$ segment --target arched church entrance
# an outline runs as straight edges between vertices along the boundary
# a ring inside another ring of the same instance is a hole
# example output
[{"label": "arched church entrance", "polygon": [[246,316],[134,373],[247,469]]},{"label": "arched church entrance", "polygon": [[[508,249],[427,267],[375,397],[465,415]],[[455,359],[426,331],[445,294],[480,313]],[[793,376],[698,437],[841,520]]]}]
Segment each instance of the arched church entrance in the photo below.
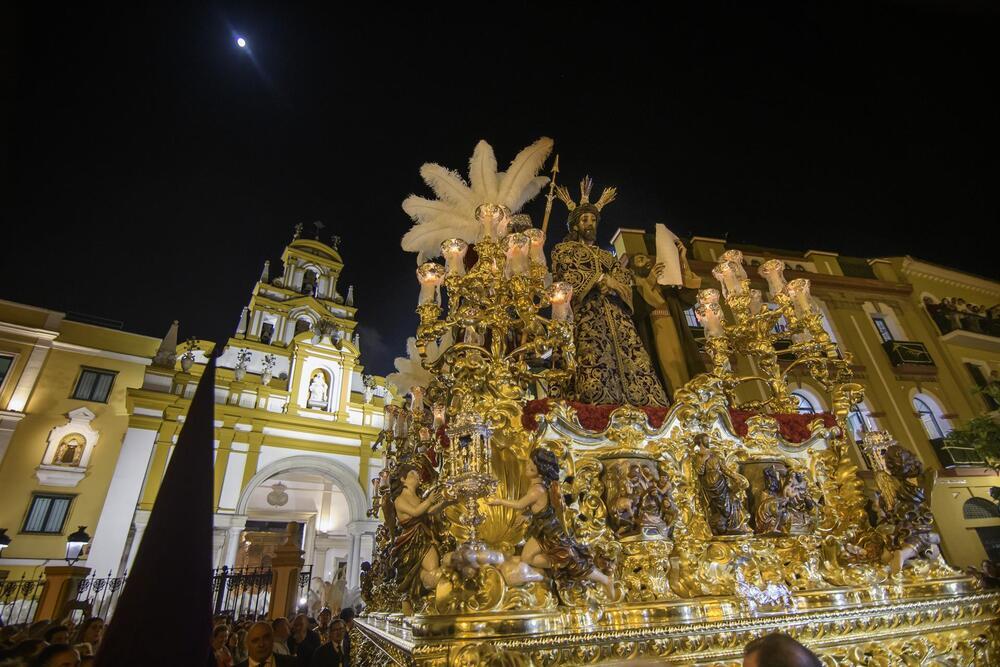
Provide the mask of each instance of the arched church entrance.
[{"label": "arched church entrance", "polygon": [[237,513],[247,518],[231,563],[236,568],[269,567],[275,548],[284,541],[287,523],[298,525],[298,544],[303,551],[305,565],[312,573],[307,604],[311,607],[326,605],[340,607],[350,604],[357,595],[361,561],[370,560],[374,539],[375,523],[367,519],[368,500],[352,469],[338,461],[316,456],[291,456],[274,462],[258,471],[245,487],[237,505]]}]

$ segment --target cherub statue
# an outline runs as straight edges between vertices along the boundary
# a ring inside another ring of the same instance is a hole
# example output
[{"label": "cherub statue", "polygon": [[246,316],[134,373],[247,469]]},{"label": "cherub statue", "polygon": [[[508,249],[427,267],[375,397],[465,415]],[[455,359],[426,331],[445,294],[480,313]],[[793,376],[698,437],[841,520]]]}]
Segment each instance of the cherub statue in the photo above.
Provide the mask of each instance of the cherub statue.
[{"label": "cherub statue", "polygon": [[553,452],[536,446],[531,452],[525,466],[525,474],[528,479],[528,492],[517,500],[491,499],[488,505],[506,507],[525,512],[529,521],[526,536],[527,540],[520,555],[520,561],[534,568],[549,570],[555,578],[567,581],[589,580],[601,584],[611,598],[614,594],[614,585],[610,576],[598,569],[588,548],[571,537],[562,523],[558,510],[563,507],[563,500],[559,490],[559,464]]},{"label": "cherub statue", "polygon": [[389,531],[394,537],[389,553],[390,569],[395,572],[395,584],[404,598],[404,613],[412,613],[412,605],[423,593],[425,589],[431,589],[436,585],[442,574],[437,538],[431,526],[431,516],[446,504],[440,490],[435,490],[422,500],[416,493],[421,482],[420,471],[413,464],[402,464],[390,481],[390,502],[384,506],[393,516],[386,518],[393,526]]},{"label": "cherub statue", "polygon": [[745,508],[747,491],[749,484],[745,477],[729,467],[716,453],[702,449],[695,461],[695,473],[699,479],[708,510],[708,523],[715,535],[746,534],[749,530]]},{"label": "cherub statue", "polygon": [[891,523],[890,550],[882,558],[889,563],[893,574],[899,573],[908,560],[918,557],[934,560],[940,557],[940,536],[934,531],[933,518],[929,505],[929,490],[933,485],[933,475],[920,480],[926,484],[926,488],[914,484],[910,479],[923,478],[923,467],[915,455],[896,443],[886,450],[884,456],[886,471],[880,470],[875,473],[875,482],[879,489],[879,506],[885,520]]}]

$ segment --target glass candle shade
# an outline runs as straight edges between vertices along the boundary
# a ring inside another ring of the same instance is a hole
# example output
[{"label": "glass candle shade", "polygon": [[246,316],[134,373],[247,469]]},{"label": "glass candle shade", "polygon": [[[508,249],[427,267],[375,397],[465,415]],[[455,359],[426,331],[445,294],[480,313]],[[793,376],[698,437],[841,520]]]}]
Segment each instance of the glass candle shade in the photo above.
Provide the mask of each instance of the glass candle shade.
[{"label": "glass candle shade", "polygon": [[457,238],[453,238],[444,241],[441,245],[441,251],[445,261],[445,270],[448,275],[465,275],[465,265],[464,261],[469,247],[465,241]]},{"label": "glass candle shade", "polygon": [[742,252],[736,249],[732,249],[724,252],[720,257],[720,262],[731,262],[736,265],[737,275],[741,281],[748,278],[744,266],[744,262]]},{"label": "glass candle shade", "polygon": [[767,281],[770,295],[772,299],[781,292],[786,283],[784,276],[784,272],[785,266],[783,261],[779,259],[772,259],[763,263],[758,270],[759,275]]},{"label": "glass candle shade", "polygon": [[523,232],[525,236],[529,239],[530,246],[529,253],[529,258],[531,262],[543,265],[546,265],[546,260],[544,252],[545,235],[541,230],[534,228],[530,228]]},{"label": "glass candle shade", "polygon": [[463,342],[472,345],[483,346],[485,342],[485,336],[477,331],[475,327],[468,324],[464,329]]},{"label": "glass candle shade", "polygon": [[552,307],[552,319],[555,321],[567,321],[572,319],[571,301],[573,292],[572,285],[566,282],[555,282],[547,289],[547,295]]},{"label": "glass candle shade", "polygon": [[503,245],[506,255],[505,274],[507,277],[526,274],[529,270],[530,266],[528,255],[530,246],[530,241],[526,235],[519,233],[515,233],[509,235],[504,238]]},{"label": "glass candle shade", "polygon": [[763,304],[762,294],[760,290],[756,289],[750,289],[750,297],[749,308],[751,315],[756,315],[761,311]]},{"label": "glass candle shade", "polygon": [[488,239],[495,238],[497,227],[503,216],[503,210],[500,205],[489,203],[485,203],[476,208],[475,216],[482,228],[482,237]]},{"label": "glass candle shade", "polygon": [[720,298],[720,291],[713,288],[706,288],[699,291],[697,295],[698,302],[706,304],[713,303],[718,303]]},{"label": "glass candle shade", "polygon": [[495,225],[495,238],[499,240],[503,238],[507,235],[513,221],[513,217],[510,210],[505,205],[500,205],[500,216]]},{"label": "glass candle shade", "polygon": [[701,303],[696,308],[695,312],[699,322],[705,330],[706,336],[710,338],[724,335],[723,323],[721,306],[717,303]]},{"label": "glass candle shade", "polygon": [[792,303],[794,309],[797,316],[801,317],[812,312],[812,306],[810,294],[810,279],[798,278],[787,283],[784,288]]},{"label": "glass candle shade", "polygon": [[439,428],[444,426],[446,422],[446,405],[438,403],[432,407],[433,419],[433,430],[436,432]]},{"label": "glass candle shade", "polygon": [[737,295],[742,294],[743,289],[743,285],[739,275],[742,270],[740,266],[731,261],[722,261],[712,271],[713,275],[720,283],[722,287],[722,294],[728,299],[730,295]]},{"label": "glass candle shade", "polygon": [[420,386],[414,386],[410,388],[411,400],[410,408],[411,412],[417,413],[423,411],[424,392],[424,388]]},{"label": "glass candle shade", "polygon": [[431,302],[438,302],[438,290],[443,281],[445,274],[445,269],[440,264],[430,262],[422,264],[417,270],[416,275],[421,287],[417,305],[420,305]]}]

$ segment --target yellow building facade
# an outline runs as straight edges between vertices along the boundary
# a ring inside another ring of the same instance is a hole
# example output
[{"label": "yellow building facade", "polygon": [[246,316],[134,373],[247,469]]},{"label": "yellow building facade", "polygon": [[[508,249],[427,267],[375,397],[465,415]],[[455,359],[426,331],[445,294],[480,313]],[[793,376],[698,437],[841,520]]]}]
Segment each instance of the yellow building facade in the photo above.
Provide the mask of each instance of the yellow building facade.
[{"label": "yellow building facade", "polygon": [[[266,567],[287,521],[298,523],[307,566],[311,566],[319,598],[339,579],[349,594],[357,589],[361,562],[370,558],[376,523],[368,518],[370,480],[381,470],[381,459],[372,456],[371,445],[381,429],[384,403],[391,400],[383,378],[365,375],[359,360],[360,348],[352,286],[343,294],[337,289],[343,262],[334,245],[297,236],[282,254],[280,275],[272,277],[266,264],[235,331],[217,362],[215,460],[215,566]],[[33,325],[57,346],[46,359],[32,358],[29,338],[20,347],[10,341],[15,361],[4,385],[4,434],[11,433],[0,467],[0,527],[7,526],[12,542],[0,564],[12,574],[62,556],[66,534],[84,523],[94,539],[81,563],[101,575],[126,573],[131,565],[196,386],[214,342],[191,340],[178,346],[176,321],[163,341],[62,321],[62,331],[46,329],[42,310]],[[74,490],[69,512],[60,535],[40,536],[23,531],[33,493],[49,490],[35,474],[53,429],[72,420],[72,412],[81,402],[70,397],[75,376],[90,366],[118,373],[105,404],[84,403],[96,416],[83,415],[101,436]],[[58,342],[71,333],[75,346],[99,349],[101,354],[65,350]],[[38,367],[32,388],[24,390],[16,376]],[[11,305],[2,320],[16,320],[14,311],[34,313],[37,309]],[[20,413],[10,396],[31,396]]]},{"label": "yellow building facade", "polygon": [[[933,307],[944,299],[958,299],[987,308],[1000,303],[1000,283],[907,257],[869,259],[839,256],[835,253],[814,250],[799,252],[728,243],[720,239],[697,237],[690,239],[688,255],[692,270],[702,278],[702,287],[719,287],[710,272],[726,249],[741,250],[756,288],[766,286],[753,268],[774,257],[785,261],[787,279],[804,278],[811,280],[813,298],[827,319],[828,332],[844,352],[850,352],[856,380],[865,387],[865,399],[849,420],[857,442],[865,430],[884,429],[917,454],[926,468],[937,471],[931,505],[942,537],[945,556],[954,566],[978,566],[989,554],[1000,559],[1000,514],[990,498],[990,487],[1000,486],[997,474],[970,460],[969,453],[942,449],[944,435],[991,407],[976,390],[1000,365],[1000,337],[969,315],[952,319],[954,329],[944,333],[935,323],[932,311],[940,322],[942,314]],[[618,254],[654,253],[652,235],[637,229],[619,229],[612,242]],[[806,375],[791,382],[803,412],[829,410],[822,393]],[[853,453],[862,475],[870,484],[873,475],[860,447]],[[692,312],[690,322],[696,338],[701,334]]]}]

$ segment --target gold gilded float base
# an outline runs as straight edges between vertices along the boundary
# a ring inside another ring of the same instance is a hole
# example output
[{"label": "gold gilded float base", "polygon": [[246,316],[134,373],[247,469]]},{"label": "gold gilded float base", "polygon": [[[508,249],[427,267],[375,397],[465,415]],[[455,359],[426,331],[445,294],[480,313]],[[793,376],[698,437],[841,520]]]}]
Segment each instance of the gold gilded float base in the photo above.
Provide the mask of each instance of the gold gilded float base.
[{"label": "gold gilded float base", "polygon": [[526,613],[504,612],[457,616],[410,616],[375,614],[358,619],[357,663],[361,666],[388,665],[450,666],[455,665],[501,665],[515,667],[594,664],[611,665],[634,661],[630,664],[740,665],[744,646],[753,639],[773,631],[787,632],[815,651],[826,665],[1000,665],[1000,591],[977,591],[968,579],[958,577],[910,585],[846,588],[797,594],[795,611],[747,613],[735,597],[715,597]]}]

